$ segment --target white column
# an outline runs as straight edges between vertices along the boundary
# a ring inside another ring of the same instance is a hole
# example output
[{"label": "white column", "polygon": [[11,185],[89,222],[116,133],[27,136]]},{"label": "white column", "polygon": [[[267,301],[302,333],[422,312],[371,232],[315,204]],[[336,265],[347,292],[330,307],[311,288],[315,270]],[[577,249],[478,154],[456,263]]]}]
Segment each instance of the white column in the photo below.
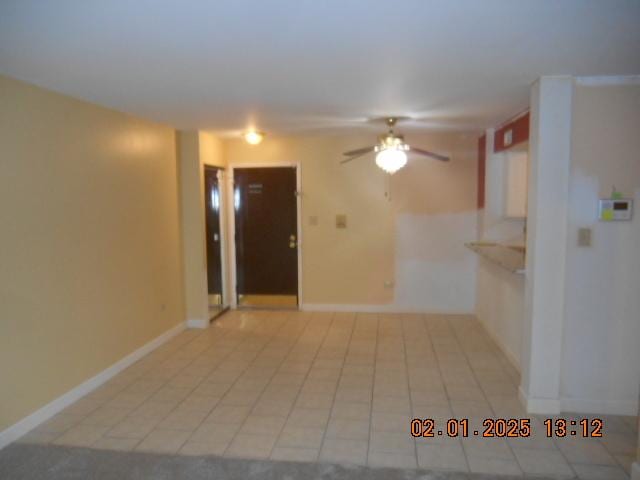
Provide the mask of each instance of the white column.
[{"label": "white column", "polygon": [[203,204],[203,179],[199,148],[199,137],[197,131],[178,132],[178,142],[180,173],[180,194],[184,288],[185,305],[187,326],[191,328],[205,328],[209,325],[207,288],[205,231]]},{"label": "white column", "polygon": [[570,76],[556,77],[542,77],[532,86],[531,99],[529,178],[528,187],[527,238],[525,297],[525,314],[523,335],[521,399],[530,413],[554,414],[560,412],[560,382],[564,309],[564,296],[569,178],[571,155],[571,131],[573,80]]}]

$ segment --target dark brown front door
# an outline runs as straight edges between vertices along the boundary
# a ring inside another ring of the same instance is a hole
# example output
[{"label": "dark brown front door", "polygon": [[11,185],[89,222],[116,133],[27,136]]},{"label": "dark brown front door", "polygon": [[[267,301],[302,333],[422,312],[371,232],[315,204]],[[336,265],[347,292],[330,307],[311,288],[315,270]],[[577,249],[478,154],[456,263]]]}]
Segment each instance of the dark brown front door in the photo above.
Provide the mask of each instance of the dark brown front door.
[{"label": "dark brown front door", "polygon": [[287,295],[298,296],[297,242],[296,167],[274,167],[272,168],[243,168],[234,170],[237,285],[237,295]]},{"label": "dark brown front door", "polygon": [[216,296],[221,304],[222,288],[221,257],[220,226],[220,188],[217,168],[205,166],[204,177],[205,193],[205,213],[206,235],[207,271],[207,279],[209,296]]}]

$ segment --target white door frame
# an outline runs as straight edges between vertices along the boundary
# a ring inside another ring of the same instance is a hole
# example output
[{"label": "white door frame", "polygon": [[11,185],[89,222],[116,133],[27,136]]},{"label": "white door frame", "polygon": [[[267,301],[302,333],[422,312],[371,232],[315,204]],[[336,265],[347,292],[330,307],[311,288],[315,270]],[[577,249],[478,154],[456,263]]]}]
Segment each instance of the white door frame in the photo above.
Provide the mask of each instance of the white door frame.
[{"label": "white door frame", "polygon": [[228,280],[228,261],[226,253],[227,252],[228,234],[227,228],[228,223],[226,218],[228,214],[227,201],[227,175],[224,167],[218,167],[218,180],[220,200],[219,213],[220,248],[221,271],[222,281],[222,308],[228,308],[230,304],[230,300]]},{"label": "white door frame", "polygon": [[277,162],[275,163],[230,163],[228,166],[229,175],[227,175],[227,207],[229,227],[229,240],[230,292],[231,293],[230,304],[233,309],[237,308],[237,281],[236,242],[235,217],[235,188],[234,183],[235,169],[254,168],[268,168],[291,167],[296,169],[297,243],[297,266],[298,276],[297,280],[298,292],[298,308],[301,308],[303,302],[302,269],[302,249],[303,245],[302,230],[302,204],[301,181],[301,167],[300,162]]}]

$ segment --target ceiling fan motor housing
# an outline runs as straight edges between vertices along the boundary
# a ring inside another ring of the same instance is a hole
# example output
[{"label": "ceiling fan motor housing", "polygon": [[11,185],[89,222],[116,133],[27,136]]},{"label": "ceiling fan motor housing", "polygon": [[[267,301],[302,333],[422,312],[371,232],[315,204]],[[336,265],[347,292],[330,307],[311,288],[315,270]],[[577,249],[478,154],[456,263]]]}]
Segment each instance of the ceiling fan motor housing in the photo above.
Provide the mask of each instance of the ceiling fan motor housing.
[{"label": "ceiling fan motor housing", "polygon": [[403,135],[397,135],[390,133],[378,137],[379,144],[375,146],[375,151],[378,152],[387,149],[400,150],[405,151],[409,150],[409,146],[405,143]]}]

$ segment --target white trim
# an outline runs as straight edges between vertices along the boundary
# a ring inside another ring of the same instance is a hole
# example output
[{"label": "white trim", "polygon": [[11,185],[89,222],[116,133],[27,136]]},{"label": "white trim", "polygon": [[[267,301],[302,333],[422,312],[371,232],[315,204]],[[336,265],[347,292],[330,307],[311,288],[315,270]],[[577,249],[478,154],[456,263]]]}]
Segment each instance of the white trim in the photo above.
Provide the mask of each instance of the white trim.
[{"label": "white trim", "polygon": [[331,312],[345,312],[368,313],[395,313],[399,314],[404,313],[455,315],[474,315],[474,312],[466,311],[453,310],[449,311],[445,310],[434,311],[430,311],[420,308],[409,308],[394,304],[318,304],[300,303],[300,309],[304,311]]},{"label": "white trim", "polygon": [[555,399],[529,398],[520,385],[518,392],[519,400],[529,413],[554,415],[563,412],[569,412],[584,413],[606,415],[622,415],[633,416],[637,414],[638,408],[637,402],[631,401],[600,401],[581,399],[573,399],[565,398]]},{"label": "white trim", "polygon": [[575,84],[582,86],[613,86],[636,85],[640,84],[640,75],[614,75],[608,76],[581,76],[575,77]]},{"label": "white trim", "polygon": [[186,328],[193,329],[203,329],[207,328],[209,324],[209,320],[207,319],[188,319],[185,324]]},{"label": "white trim", "polygon": [[[220,192],[219,217],[220,245],[221,274],[222,286],[222,307],[225,308],[229,306],[228,263],[227,254],[228,233],[226,217],[227,213],[227,199],[226,195],[227,185],[225,171],[224,167],[218,167],[218,184]],[[206,229],[206,220],[205,227]]]},{"label": "white trim", "polygon": [[559,399],[535,398],[528,397],[521,385],[518,390],[518,396],[521,403],[525,408],[528,413],[535,414],[541,414],[556,415],[561,413],[561,403]]},{"label": "white trim", "polygon": [[609,415],[620,415],[633,416],[637,415],[638,409],[638,402],[630,400],[626,401],[601,401],[584,399],[562,398],[561,401],[562,411],[567,411],[581,413],[587,413]]},{"label": "white trim", "polygon": [[263,163],[241,163],[228,165],[229,172],[227,186],[228,193],[227,198],[228,225],[231,239],[229,243],[230,289],[231,295],[230,304],[233,309],[237,309],[237,291],[236,287],[237,281],[236,263],[235,222],[234,181],[234,175],[235,169],[252,168],[268,168],[291,167],[296,169],[296,190],[298,193],[296,196],[297,218],[297,242],[298,298],[299,308],[301,308],[303,296],[302,255],[303,244],[302,227],[302,175],[300,162],[281,162],[271,163],[267,162]]},{"label": "white trim", "polygon": [[635,462],[634,462],[631,467],[631,476],[630,480],[640,480],[640,460],[639,460]]},{"label": "white trim", "polygon": [[0,433],[0,450],[19,438],[81,398],[103,384],[128,367],[143,357],[183,331],[185,327],[185,323],[180,323],[144,345],[101,372],[72,389],[6,429]]}]

